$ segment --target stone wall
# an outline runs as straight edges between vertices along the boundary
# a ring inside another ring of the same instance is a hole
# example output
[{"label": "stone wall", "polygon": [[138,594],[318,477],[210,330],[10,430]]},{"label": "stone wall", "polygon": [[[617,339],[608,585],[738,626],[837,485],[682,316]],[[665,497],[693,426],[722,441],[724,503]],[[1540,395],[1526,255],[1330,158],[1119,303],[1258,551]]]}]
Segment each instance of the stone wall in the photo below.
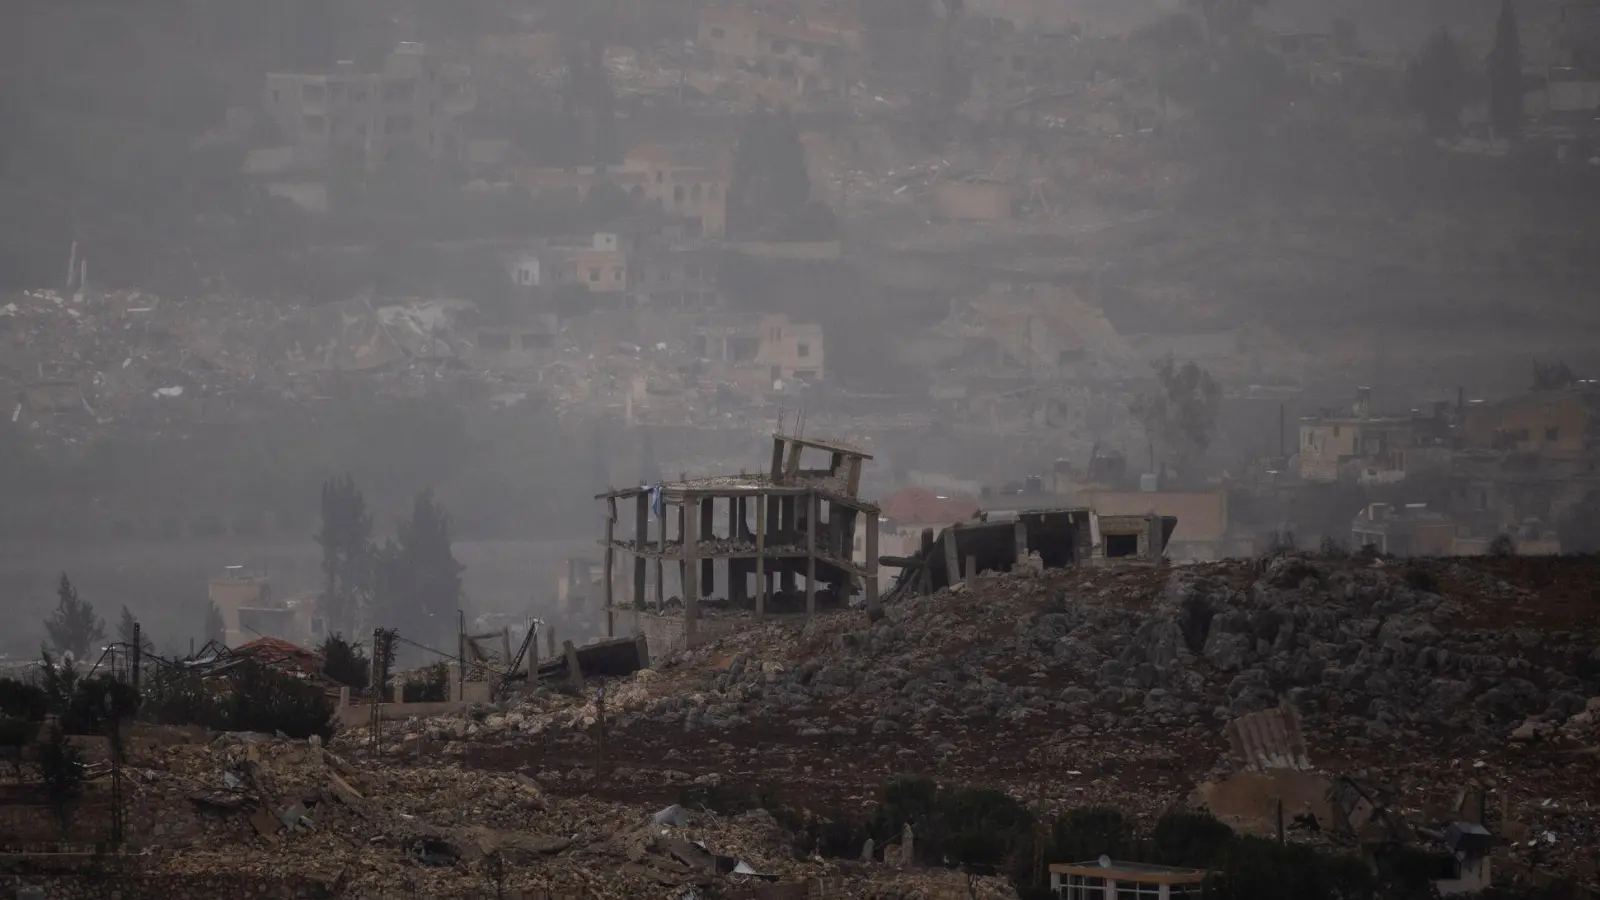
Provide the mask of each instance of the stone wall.
[{"label": "stone wall", "polygon": [[613,611],[613,629],[617,637],[640,635],[645,637],[654,664],[675,654],[704,645],[742,627],[753,625],[755,619],[746,617],[701,617],[696,623],[696,634],[692,642],[686,637],[683,615],[661,615],[618,608]]}]

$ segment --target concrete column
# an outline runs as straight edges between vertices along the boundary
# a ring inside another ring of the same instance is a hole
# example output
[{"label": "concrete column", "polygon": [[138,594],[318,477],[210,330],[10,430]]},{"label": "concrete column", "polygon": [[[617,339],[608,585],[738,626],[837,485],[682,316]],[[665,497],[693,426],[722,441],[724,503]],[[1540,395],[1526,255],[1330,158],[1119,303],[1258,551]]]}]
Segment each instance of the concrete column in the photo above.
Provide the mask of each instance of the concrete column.
[{"label": "concrete column", "polygon": [[[655,586],[654,590],[656,605],[658,613],[664,611],[665,597],[664,577],[665,573],[664,559],[658,554],[655,560]],[[657,522],[659,539],[657,548],[661,555],[666,552],[667,538],[667,504],[664,500],[657,516]]]},{"label": "concrete column", "polygon": [[869,512],[866,517],[864,541],[866,578],[864,587],[865,591],[865,604],[870,616],[876,613],[880,610],[879,581],[879,531],[878,512]]},{"label": "concrete column", "polygon": [[[605,526],[604,575],[603,600],[605,611],[606,633],[608,638],[614,637],[614,586],[613,577],[615,558],[615,527],[617,515],[617,503],[612,497],[607,503],[607,516]],[[509,653],[505,659],[509,662]]]},{"label": "concrete column", "polygon": [[808,507],[806,535],[807,547],[807,568],[806,613],[808,619],[815,615],[817,572],[816,568],[817,544],[817,529],[821,503],[819,495],[813,492],[805,495],[804,499]]},{"label": "concrete column", "polygon": [[636,497],[635,548],[632,596],[632,607],[636,610],[644,609],[647,575],[646,558],[643,554],[648,541],[649,523],[650,519],[649,496],[647,492],[642,492]]},{"label": "concrete column", "polygon": [[[714,520],[715,516],[715,498],[707,496],[700,501],[699,514],[699,540],[708,543],[715,540]],[[699,582],[703,596],[712,596],[715,591],[715,558],[703,558],[700,565]]]},{"label": "concrete column", "polygon": [[952,587],[961,579],[960,559],[958,552],[955,526],[945,528],[943,539],[943,549],[947,574],[947,584]]},{"label": "concrete column", "polygon": [[1014,521],[1014,537],[1015,557],[1014,568],[1020,569],[1027,559],[1028,553],[1028,545],[1027,526],[1023,519],[1019,517]]},{"label": "concrete column", "polygon": [[762,494],[756,497],[756,585],[756,601],[755,605],[757,622],[764,620],[766,600],[768,593],[767,573],[765,556],[769,496]]},{"label": "concrete column", "polygon": [[775,484],[780,483],[783,475],[783,460],[784,442],[781,437],[774,437],[770,474],[770,480]]},{"label": "concrete column", "polygon": [[699,577],[700,573],[698,540],[701,505],[698,498],[691,495],[685,497],[681,508],[684,526],[683,535],[684,584],[683,591],[685,607],[684,630],[686,643],[692,644],[697,632],[698,602],[700,596]]}]

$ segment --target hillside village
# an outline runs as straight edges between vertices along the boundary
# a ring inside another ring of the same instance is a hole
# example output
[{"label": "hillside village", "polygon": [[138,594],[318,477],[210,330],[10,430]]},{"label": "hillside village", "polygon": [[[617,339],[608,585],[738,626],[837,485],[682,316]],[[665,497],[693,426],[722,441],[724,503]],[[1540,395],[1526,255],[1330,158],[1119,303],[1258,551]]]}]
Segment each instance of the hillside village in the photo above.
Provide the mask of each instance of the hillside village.
[{"label": "hillside village", "polygon": [[[1600,550],[1600,365],[1591,287],[1600,256],[1600,7],[1552,0],[1421,3],[1140,0],[611,0],[582,4],[466,0],[445,12],[414,0],[185,4],[181,17],[25,1],[28,38],[3,55],[21,127],[2,180],[16,222],[0,238],[0,587],[16,626],[0,637],[0,897],[673,898],[1578,897],[1600,893],[1594,844],[1600,677],[1593,553]],[[108,36],[78,71],[60,65],[88,34]]]}]

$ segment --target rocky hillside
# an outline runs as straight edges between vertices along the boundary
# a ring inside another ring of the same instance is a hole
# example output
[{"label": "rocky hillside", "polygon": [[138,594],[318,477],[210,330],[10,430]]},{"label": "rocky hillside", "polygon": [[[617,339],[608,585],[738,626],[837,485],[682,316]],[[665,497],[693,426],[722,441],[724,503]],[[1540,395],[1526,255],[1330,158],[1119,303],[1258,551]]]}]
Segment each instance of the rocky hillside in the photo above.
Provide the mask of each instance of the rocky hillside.
[{"label": "rocky hillside", "polygon": [[[605,780],[595,783],[596,710],[592,701],[548,689],[473,716],[408,723],[379,752],[402,755],[421,745],[473,767],[525,771],[550,790],[672,799],[688,786],[760,785],[809,806],[846,808],[872,798],[885,779],[908,772],[998,786],[1047,808],[1109,803],[1138,816],[1153,816],[1226,768],[1222,729],[1231,718],[1287,701],[1301,710],[1312,763],[1326,772],[1384,780],[1408,806],[1446,803],[1470,779],[1498,786],[1504,819],[1575,840],[1596,831],[1592,813],[1578,814],[1600,790],[1590,698],[1600,696],[1600,612],[1591,586],[1600,570],[1593,560],[1373,561],[1288,555],[1265,563],[1245,561],[1165,568],[1117,567],[979,576],[974,586],[892,603],[875,623],[860,612],[821,617],[802,630],[756,626],[608,687]],[[351,735],[352,752],[370,752],[362,735]]]}]

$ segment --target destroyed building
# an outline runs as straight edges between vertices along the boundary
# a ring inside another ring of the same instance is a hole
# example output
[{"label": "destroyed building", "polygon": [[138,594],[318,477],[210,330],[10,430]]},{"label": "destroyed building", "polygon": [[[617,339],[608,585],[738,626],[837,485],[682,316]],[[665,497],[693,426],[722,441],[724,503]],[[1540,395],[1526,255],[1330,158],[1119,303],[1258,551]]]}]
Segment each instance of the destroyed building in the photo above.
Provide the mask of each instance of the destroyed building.
[{"label": "destroyed building", "polygon": [[[878,507],[858,497],[864,463],[873,457],[852,445],[780,433],[774,433],[770,468],[766,472],[682,480],[610,491],[596,498],[606,502],[603,584],[608,635],[615,634],[619,610],[642,615],[652,608],[658,617],[667,610],[666,577],[669,563],[676,563],[683,607],[680,641],[690,647],[701,641],[701,603],[712,597],[740,609],[751,609],[758,621],[773,613],[804,613],[809,619],[823,606],[847,606],[861,584],[867,609],[878,608],[878,529],[867,528],[864,565],[852,561],[854,534],[859,515],[878,516]],[[616,603],[616,557],[619,552],[633,556],[632,581],[625,581],[627,603]],[[802,456],[827,453],[828,463],[818,468],[802,468]],[[802,603],[796,587],[800,578],[806,579]],[[657,639],[652,644],[673,647],[678,641]]]},{"label": "destroyed building", "polygon": [[292,143],[296,153],[309,163],[328,164],[335,153],[354,152],[371,168],[407,153],[437,159],[457,159],[463,155],[466,142],[457,120],[475,106],[476,98],[468,68],[443,64],[425,44],[406,42],[397,45],[379,72],[361,72],[352,61],[339,61],[330,73],[272,73],[265,78],[265,111]]}]

